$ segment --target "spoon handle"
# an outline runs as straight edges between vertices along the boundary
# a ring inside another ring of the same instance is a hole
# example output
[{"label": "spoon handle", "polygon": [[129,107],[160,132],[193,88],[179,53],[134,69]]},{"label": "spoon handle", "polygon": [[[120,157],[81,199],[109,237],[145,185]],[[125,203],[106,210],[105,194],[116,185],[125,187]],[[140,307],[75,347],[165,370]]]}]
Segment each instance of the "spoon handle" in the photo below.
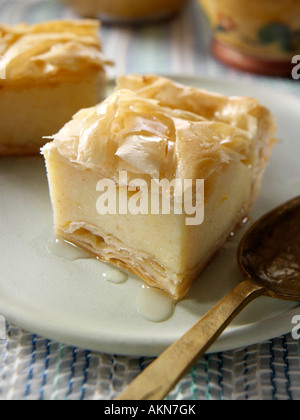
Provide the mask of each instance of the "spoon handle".
[{"label": "spoon handle", "polygon": [[161,400],[165,398],[185,374],[194,366],[198,359],[204,355],[209,348],[231,322],[245,307],[249,303],[256,298],[264,294],[265,289],[252,283],[250,280],[246,280],[237,286],[234,290],[212,309],[181,338],[172,345],[133,381],[129,386],[116,400]]}]

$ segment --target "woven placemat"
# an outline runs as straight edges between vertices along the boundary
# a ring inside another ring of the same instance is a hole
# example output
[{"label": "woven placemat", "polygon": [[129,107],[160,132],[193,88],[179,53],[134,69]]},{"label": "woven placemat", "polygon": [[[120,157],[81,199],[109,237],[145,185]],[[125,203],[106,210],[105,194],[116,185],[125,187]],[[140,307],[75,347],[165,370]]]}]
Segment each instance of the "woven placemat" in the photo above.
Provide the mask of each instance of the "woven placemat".
[{"label": "woven placemat", "polygon": [[[9,325],[7,329],[7,339],[0,341],[0,400],[112,400],[153,360],[149,358],[135,358],[116,355],[99,354],[57,343],[31,334]],[[203,357],[168,397],[169,400],[300,400],[300,380],[299,349],[298,342],[288,335],[247,348]]]}]

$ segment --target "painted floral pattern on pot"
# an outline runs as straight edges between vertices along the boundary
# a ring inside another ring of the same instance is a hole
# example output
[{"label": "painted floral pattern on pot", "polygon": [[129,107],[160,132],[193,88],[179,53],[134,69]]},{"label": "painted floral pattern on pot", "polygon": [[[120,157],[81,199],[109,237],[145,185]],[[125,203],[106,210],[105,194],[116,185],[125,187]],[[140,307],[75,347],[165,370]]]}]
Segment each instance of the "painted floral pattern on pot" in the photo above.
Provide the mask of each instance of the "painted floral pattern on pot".
[{"label": "painted floral pattern on pot", "polygon": [[297,52],[297,47],[299,47],[300,41],[300,30],[293,32],[287,25],[280,23],[271,23],[260,30],[258,35],[260,43],[264,45],[268,45],[277,42],[279,45],[282,51],[287,52]]},{"label": "painted floral pattern on pot", "polygon": [[239,51],[252,56],[264,59],[275,60],[285,60],[290,62],[291,58],[295,53],[300,52],[300,0],[199,0],[211,23],[215,38],[222,43],[229,45]]}]

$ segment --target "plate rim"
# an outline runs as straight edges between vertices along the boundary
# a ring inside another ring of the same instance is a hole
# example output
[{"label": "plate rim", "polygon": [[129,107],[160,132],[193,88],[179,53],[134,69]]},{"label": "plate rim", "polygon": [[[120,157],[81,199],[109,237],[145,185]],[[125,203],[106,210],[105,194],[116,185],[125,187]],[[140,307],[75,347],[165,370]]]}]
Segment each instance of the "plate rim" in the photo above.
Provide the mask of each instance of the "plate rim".
[{"label": "plate rim", "polygon": [[[67,335],[64,328],[55,326],[50,322],[47,327],[48,332],[46,337],[43,331],[47,322],[40,326],[38,324],[32,332],[32,324],[30,316],[26,318],[20,309],[20,316],[15,316],[18,311],[14,311],[14,314],[10,314],[9,305],[3,304],[0,297],[0,309],[5,311],[5,319],[10,323],[27,332],[41,337],[47,339],[80,349],[99,353],[116,354],[120,356],[135,357],[156,357],[172,344],[177,338],[174,333],[174,337],[163,343],[161,337],[156,341],[154,339],[150,346],[138,340],[129,348],[122,335],[120,335],[118,340],[111,334],[103,335],[96,340],[91,338],[88,333],[84,335],[78,336],[74,331],[69,330]],[[287,311],[248,325],[234,327],[226,329],[217,341],[211,347],[206,354],[214,354],[232,351],[243,348],[249,347],[289,334],[293,330],[292,321],[293,316],[300,314],[300,303],[295,302],[295,306]],[[269,324],[272,324],[272,332],[266,336],[265,330]],[[244,339],[241,345],[239,341],[239,336],[242,332]],[[118,352],[115,351],[118,346]],[[15,325],[16,320],[18,325]]]}]

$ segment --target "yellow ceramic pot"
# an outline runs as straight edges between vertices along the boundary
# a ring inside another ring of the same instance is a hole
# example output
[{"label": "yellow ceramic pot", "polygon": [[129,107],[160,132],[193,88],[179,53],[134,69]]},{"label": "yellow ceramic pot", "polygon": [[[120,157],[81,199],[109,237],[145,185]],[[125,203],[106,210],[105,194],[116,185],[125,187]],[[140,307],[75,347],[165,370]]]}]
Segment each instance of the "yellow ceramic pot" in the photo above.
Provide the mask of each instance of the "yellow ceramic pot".
[{"label": "yellow ceramic pot", "polygon": [[174,13],[178,12],[181,8],[187,4],[189,0],[63,0],[76,10],[76,12],[85,17],[97,17],[104,21],[113,22],[137,22],[166,17]]},{"label": "yellow ceramic pot", "polygon": [[254,72],[272,74],[284,74],[290,72],[292,57],[300,52],[300,0],[199,0],[210,20],[214,36],[213,49],[218,58],[236,67]]}]

